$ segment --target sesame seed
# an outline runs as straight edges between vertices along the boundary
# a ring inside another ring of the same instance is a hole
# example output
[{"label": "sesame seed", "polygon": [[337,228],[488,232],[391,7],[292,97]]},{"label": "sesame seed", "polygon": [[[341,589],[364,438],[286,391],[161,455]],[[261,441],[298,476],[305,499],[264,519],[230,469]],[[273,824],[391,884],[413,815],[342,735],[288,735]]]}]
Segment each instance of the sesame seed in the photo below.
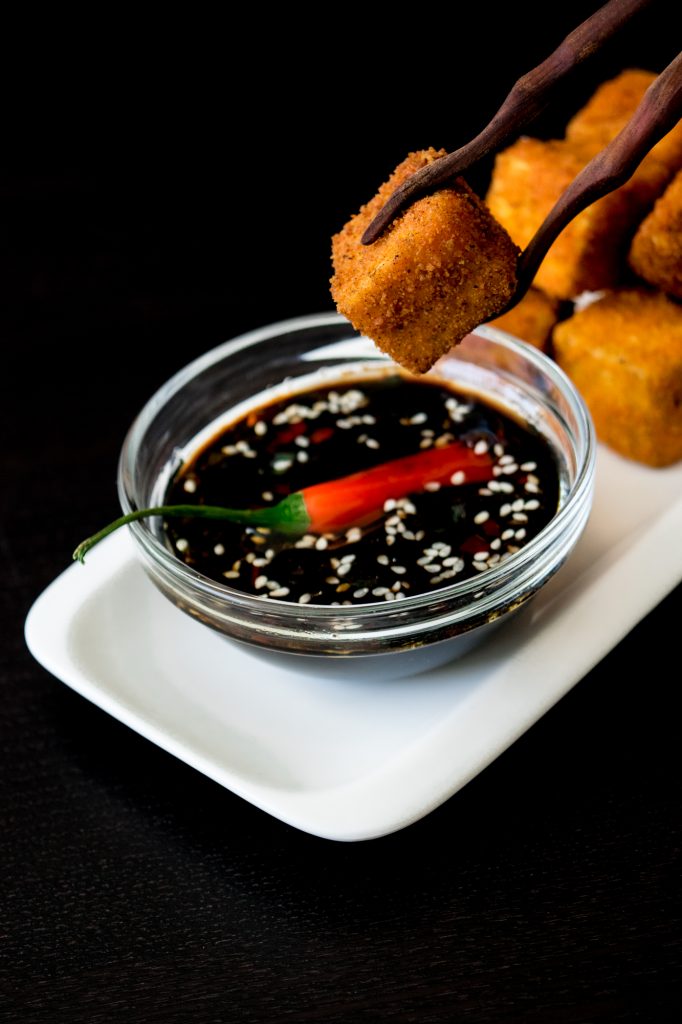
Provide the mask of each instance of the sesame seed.
[{"label": "sesame seed", "polygon": [[325,550],[328,546],[328,540],[324,537],[319,537],[315,542],[315,548],[318,550]]},{"label": "sesame seed", "polygon": [[309,445],[309,440],[305,435],[301,435],[296,437],[294,443],[298,446],[302,448],[307,448]]},{"label": "sesame seed", "polygon": [[456,485],[460,485],[464,483],[466,479],[466,475],[463,471],[459,470],[452,475],[450,479],[451,484]]},{"label": "sesame seed", "polygon": [[498,550],[501,546],[501,541],[499,538],[495,538],[490,544],[491,551],[492,550]]},{"label": "sesame seed", "polygon": [[343,563],[338,568],[337,572],[339,576],[344,576],[351,571],[352,567],[352,563]]},{"label": "sesame seed", "polygon": [[263,491],[262,494],[262,499],[265,501],[272,501],[274,497],[273,493],[270,491]]},{"label": "sesame seed", "polygon": [[375,450],[380,448],[380,443],[376,439],[372,438],[368,438],[365,443],[367,448],[373,449]]},{"label": "sesame seed", "polygon": [[518,471],[518,465],[513,462],[502,467],[502,472],[505,474],[510,475]]},{"label": "sesame seed", "polygon": [[437,563],[430,563],[426,565],[425,564],[424,569],[430,574],[440,572],[441,568],[442,568],[441,564]]},{"label": "sesame seed", "polygon": [[514,530],[510,529],[506,529],[501,535],[501,539],[504,541],[511,539],[514,535]]},{"label": "sesame seed", "polygon": [[474,523],[478,525],[485,523],[490,517],[489,512],[484,510],[478,513],[474,517]]},{"label": "sesame seed", "polygon": [[313,596],[309,593],[305,593],[301,595],[298,600],[298,603],[302,604],[306,604],[310,602]]},{"label": "sesame seed", "polygon": [[258,436],[264,436],[267,432],[267,424],[263,421],[257,421],[254,427],[254,433]]},{"label": "sesame seed", "polygon": [[360,588],[353,593],[353,598],[360,599],[366,596],[368,592],[368,588],[364,587]]},{"label": "sesame seed", "polygon": [[498,481],[498,488],[501,493],[513,493],[514,487],[510,482],[504,481]]},{"label": "sesame seed", "polygon": [[537,467],[537,463],[530,461],[532,462],[527,462],[523,463],[520,467],[522,471],[529,472],[533,472]]},{"label": "sesame seed", "polygon": [[388,588],[381,586],[373,589],[371,594],[378,597],[384,595],[388,592]]},{"label": "sesame seed", "polygon": [[255,578],[254,585],[256,589],[260,589],[264,587],[268,583],[268,579],[266,575],[262,574]]},{"label": "sesame seed", "polygon": [[526,523],[528,521],[528,517],[525,513],[521,512],[515,512],[512,516],[513,521],[516,522]]},{"label": "sesame seed", "polygon": [[480,571],[484,570],[488,568],[487,562],[483,561],[475,561],[473,564],[473,568]]},{"label": "sesame seed", "polygon": [[530,482],[525,483],[525,489],[527,493],[535,494],[540,493],[540,489],[537,485]]},{"label": "sesame seed", "polygon": [[308,453],[302,450],[297,453],[297,461],[300,463],[304,463],[308,462],[309,458]]},{"label": "sesame seed", "polygon": [[489,556],[489,551],[479,551],[474,554],[473,558],[475,562],[487,560]]},{"label": "sesame seed", "polygon": [[384,502],[383,509],[384,512],[390,512],[394,510],[397,506],[397,502],[393,499],[388,499]]},{"label": "sesame seed", "polygon": [[409,422],[413,425],[418,425],[427,421],[427,415],[423,412],[419,412],[412,416]]},{"label": "sesame seed", "polygon": [[188,478],[184,481],[183,488],[187,493],[194,493],[197,488],[197,482],[192,478]]},{"label": "sesame seed", "polygon": [[399,592],[401,588],[401,581],[397,581],[391,586],[391,591],[395,593]]},{"label": "sesame seed", "polygon": [[391,571],[399,575],[405,574],[407,570],[404,566],[398,565],[391,566]]},{"label": "sesame seed", "polygon": [[360,540],[362,536],[362,531],[357,527],[351,527],[346,533],[346,537],[347,541],[351,543],[356,542]]},{"label": "sesame seed", "polygon": [[511,504],[505,503],[500,507],[499,514],[502,517],[506,517],[511,513],[512,509]]},{"label": "sesame seed", "polygon": [[495,443],[493,449],[494,453],[498,458],[504,454],[504,450],[503,446],[499,443]]},{"label": "sesame seed", "polygon": [[176,549],[181,552],[188,551],[189,543],[185,538],[181,538],[176,541]]},{"label": "sesame seed", "polygon": [[486,488],[481,488],[478,492],[479,496],[491,496],[493,492],[490,489]]},{"label": "sesame seed", "polygon": [[387,546],[392,546],[395,542],[395,536],[391,535],[387,535],[385,539],[385,542]]},{"label": "sesame seed", "polygon": [[340,560],[341,563],[350,563],[354,561],[356,557],[355,553],[351,553],[343,556]]},{"label": "sesame seed", "polygon": [[527,510],[537,510],[540,506],[540,502],[536,499],[531,499],[533,500],[526,501],[523,507]]},{"label": "sesame seed", "polygon": [[339,579],[335,576],[332,575],[325,578],[325,583],[329,584],[330,585],[335,585],[339,583]]},{"label": "sesame seed", "polygon": [[270,591],[270,597],[278,598],[287,596],[290,592],[290,589],[287,587],[279,587],[278,589],[274,589]]},{"label": "sesame seed", "polygon": [[376,559],[378,563],[384,565],[388,565],[389,563],[389,559],[387,555],[383,554],[379,554]]},{"label": "sesame seed", "polygon": [[239,571],[230,570],[223,573],[224,578],[233,579],[239,578]]},{"label": "sesame seed", "polygon": [[503,466],[514,462],[514,457],[508,454],[504,454],[499,459],[499,465]]},{"label": "sesame seed", "polygon": [[346,582],[344,582],[338,585],[335,592],[340,593],[341,593],[346,591],[350,589],[350,584]]},{"label": "sesame seed", "polygon": [[424,489],[429,492],[435,492],[439,490],[441,486],[440,482],[435,481],[431,481],[424,484]]},{"label": "sesame seed", "polygon": [[219,543],[214,546],[213,551],[216,556],[221,556],[225,553],[225,549],[223,545]]},{"label": "sesame seed", "polygon": [[515,539],[520,540],[524,539],[526,535],[526,530],[523,528],[520,529],[515,532]]},{"label": "sesame seed", "polygon": [[474,454],[478,455],[482,455],[487,453],[489,449],[487,442],[483,440],[479,440],[474,446]]},{"label": "sesame seed", "polygon": [[523,510],[524,506],[524,499],[517,499],[511,504],[512,511],[517,512]]}]

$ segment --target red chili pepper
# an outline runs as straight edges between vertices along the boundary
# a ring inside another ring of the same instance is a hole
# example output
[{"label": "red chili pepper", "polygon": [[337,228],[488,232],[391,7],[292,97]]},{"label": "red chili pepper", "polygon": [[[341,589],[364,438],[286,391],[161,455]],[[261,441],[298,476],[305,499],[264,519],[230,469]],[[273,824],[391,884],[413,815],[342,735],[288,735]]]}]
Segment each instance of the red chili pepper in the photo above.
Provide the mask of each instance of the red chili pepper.
[{"label": "red chili pepper", "polygon": [[[138,510],[123,516],[80,544],[72,557],[82,562],[86,553],[103,538],[125,524],[154,515],[167,517],[202,518],[235,522],[255,526],[266,526],[278,532],[298,534],[334,532],[376,517],[383,511],[385,502],[423,491],[430,482],[442,485],[479,482],[490,477],[492,459],[488,453],[479,455],[461,443],[456,442],[439,448],[434,448],[395,460],[337,479],[309,486],[288,496],[274,506],[256,509],[232,509],[219,506],[193,505],[170,505]],[[462,480],[454,476],[462,473]]]}]

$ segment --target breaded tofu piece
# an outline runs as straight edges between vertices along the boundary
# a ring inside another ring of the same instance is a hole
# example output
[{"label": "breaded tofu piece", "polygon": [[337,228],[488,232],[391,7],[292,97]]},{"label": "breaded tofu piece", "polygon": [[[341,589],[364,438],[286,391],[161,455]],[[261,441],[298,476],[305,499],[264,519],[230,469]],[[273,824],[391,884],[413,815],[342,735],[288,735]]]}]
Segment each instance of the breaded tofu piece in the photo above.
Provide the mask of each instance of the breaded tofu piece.
[{"label": "breaded tofu piece", "polygon": [[624,456],[655,466],[664,466],[682,459],[682,307],[661,293],[640,289],[611,292],[556,326],[553,337],[555,359],[575,383],[590,409],[599,438]]},{"label": "breaded tofu piece", "polygon": [[629,263],[635,273],[649,283],[682,300],[682,170],[676,176],[665,192],[657,201],[652,211],[640,225],[633,239],[629,255]]},{"label": "breaded tofu piece", "polygon": [[[598,87],[588,103],[569,121],[566,131],[566,139],[580,145],[593,145],[600,150],[619,133],[629,120],[641,101],[647,89],[658,77],[655,73],[639,69],[628,69]],[[645,159],[648,163],[661,163],[670,174],[682,166],[682,122],[670,131],[650,152]]]},{"label": "breaded tofu piece", "polygon": [[542,350],[546,350],[549,337],[558,317],[559,302],[533,286],[515,307],[506,313],[490,322],[491,326],[497,327]]},{"label": "breaded tofu piece", "polygon": [[397,218],[372,246],[362,246],[361,235],[395,189],[414,172],[444,154],[432,149],[409,154],[375,196],[333,239],[333,264],[335,273],[331,281],[332,295],[340,312],[402,366],[415,373],[424,373],[471,330],[505,308],[515,289],[518,250],[504,230],[462,179],[455,179],[451,186],[420,199]]},{"label": "breaded tofu piece", "polygon": [[[567,226],[551,247],[537,273],[534,284],[554,298],[570,299],[585,291],[593,291],[612,287],[619,282],[632,233],[665,185],[668,173],[660,163],[644,161],[627,183],[588,207]],[[515,242],[522,248],[526,246],[562,193],[600,148],[563,140],[542,141],[524,137],[496,156],[487,202],[493,215],[507,230]]]}]

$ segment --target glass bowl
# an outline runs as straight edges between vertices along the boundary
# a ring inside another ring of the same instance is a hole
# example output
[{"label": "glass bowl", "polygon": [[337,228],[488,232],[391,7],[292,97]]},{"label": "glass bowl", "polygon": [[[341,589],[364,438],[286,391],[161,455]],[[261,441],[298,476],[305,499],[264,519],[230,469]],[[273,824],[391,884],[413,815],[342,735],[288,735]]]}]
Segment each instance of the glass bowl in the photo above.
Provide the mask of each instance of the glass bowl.
[{"label": "glass bowl", "polygon": [[[315,668],[321,658],[325,664],[402,676],[441,664],[466,652],[532,598],[565,561],[587,522],[593,494],[595,443],[589,415],[579,394],[561,370],[542,353],[496,329],[483,325],[436,365],[432,373],[493,402],[541,432],[553,450],[559,468],[560,494],[558,511],[546,527],[519,552],[477,576],[399,601],[339,607],[263,600],[207,578],[179,560],[167,544],[160,518],[137,521],[130,526],[144,569],[158,589],[179,608],[226,637],[255,646],[264,657],[294,655],[299,668]],[[152,397],[133,424],[124,443],[119,464],[119,498],[124,512],[160,504],[170,481],[186,458],[216,431],[216,425],[238,417],[253,404],[262,404],[264,392],[287,394],[319,382],[318,378],[337,381],[391,362],[337,313],[304,316],[258,329],[219,346],[177,373]]]}]

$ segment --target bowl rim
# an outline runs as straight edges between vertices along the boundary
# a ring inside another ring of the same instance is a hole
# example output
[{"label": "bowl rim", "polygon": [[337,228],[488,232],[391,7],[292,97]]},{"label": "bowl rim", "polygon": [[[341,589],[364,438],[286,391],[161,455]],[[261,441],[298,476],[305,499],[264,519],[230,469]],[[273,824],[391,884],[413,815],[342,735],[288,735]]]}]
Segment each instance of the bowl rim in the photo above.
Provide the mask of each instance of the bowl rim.
[{"label": "bowl rim", "polygon": [[[434,604],[442,608],[442,614],[450,620],[471,611],[471,605],[460,609],[461,598],[486,590],[486,596],[473,603],[477,615],[485,613],[487,606],[498,607],[500,600],[531,570],[538,555],[550,548],[589,493],[593,481],[596,457],[596,439],[592,420],[584,400],[571,380],[557,364],[543,352],[498,328],[483,324],[469,333],[480,335],[514,353],[550,379],[568,402],[576,419],[577,433],[584,441],[584,457],[562,505],[542,530],[518,552],[481,574],[426,592],[406,597],[399,602],[378,601],[354,605],[299,604],[285,601],[269,602],[207,577],[183,562],[154,535],[147,520],[134,521],[129,526],[138,543],[152,560],[210,600],[223,600],[235,609],[262,614],[265,607],[283,619],[300,620],[303,611],[308,622],[321,626],[331,617],[338,621],[387,613],[423,609]],[[227,340],[193,360],[174,374],[154,392],[135,418],[124,439],[118,462],[118,493],[124,515],[135,509],[129,500],[124,481],[130,451],[141,439],[158,412],[191,380],[225,358],[281,334],[343,324],[359,337],[363,337],[344,316],[336,312],[306,314],[261,326]],[[377,349],[377,364],[392,361]],[[405,630],[403,625],[394,627],[399,631]],[[412,624],[418,633],[418,622]]]}]

